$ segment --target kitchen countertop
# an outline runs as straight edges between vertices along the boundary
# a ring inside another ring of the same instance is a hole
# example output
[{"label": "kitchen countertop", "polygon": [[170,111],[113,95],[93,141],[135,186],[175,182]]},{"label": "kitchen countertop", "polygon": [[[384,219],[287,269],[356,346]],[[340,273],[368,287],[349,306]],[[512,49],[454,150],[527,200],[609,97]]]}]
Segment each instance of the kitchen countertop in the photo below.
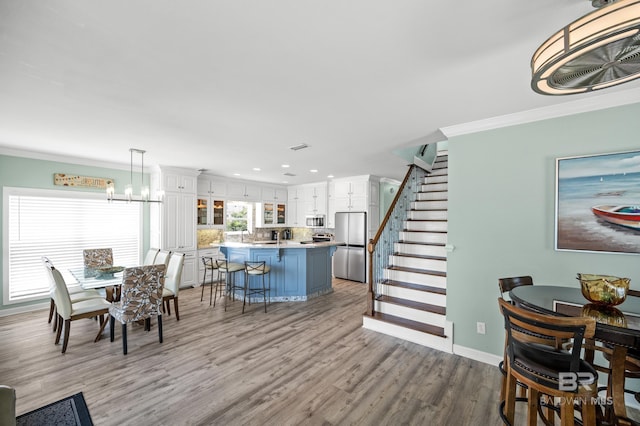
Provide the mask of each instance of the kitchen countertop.
[{"label": "kitchen countertop", "polygon": [[270,241],[259,241],[242,243],[240,242],[230,242],[220,243],[219,246],[224,247],[232,247],[239,248],[237,247],[250,248],[301,248],[306,249],[322,247],[342,246],[346,244],[343,242],[335,241],[321,242],[307,243],[303,244],[299,241],[294,241],[290,240],[282,241],[279,244],[275,241],[268,240]]}]

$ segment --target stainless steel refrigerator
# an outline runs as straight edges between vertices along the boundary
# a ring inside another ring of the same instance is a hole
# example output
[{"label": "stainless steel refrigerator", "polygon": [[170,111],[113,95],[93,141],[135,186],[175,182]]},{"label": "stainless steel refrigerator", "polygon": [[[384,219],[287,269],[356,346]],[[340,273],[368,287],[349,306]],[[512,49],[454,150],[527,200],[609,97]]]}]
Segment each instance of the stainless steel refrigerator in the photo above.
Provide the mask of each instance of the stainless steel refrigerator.
[{"label": "stainless steel refrigerator", "polygon": [[345,242],[347,246],[338,246],[333,257],[334,276],[337,278],[342,278],[355,281],[366,282],[366,255],[367,233],[367,221],[366,212],[337,212],[335,215],[335,240],[341,242]]}]

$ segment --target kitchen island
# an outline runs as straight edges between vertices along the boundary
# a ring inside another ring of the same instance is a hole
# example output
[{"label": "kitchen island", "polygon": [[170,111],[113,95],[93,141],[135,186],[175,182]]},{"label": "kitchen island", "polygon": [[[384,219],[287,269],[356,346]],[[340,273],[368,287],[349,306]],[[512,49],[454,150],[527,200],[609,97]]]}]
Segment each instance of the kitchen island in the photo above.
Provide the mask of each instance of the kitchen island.
[{"label": "kitchen island", "polygon": [[[344,244],[337,242],[322,242],[307,244],[291,241],[281,242],[243,243],[228,242],[220,244],[220,250],[229,262],[242,263],[246,260],[257,261],[264,261],[272,269],[265,278],[271,287],[269,301],[304,301],[310,298],[332,292],[332,265],[331,258],[337,246]],[[239,273],[235,277],[237,286],[244,282],[244,275]]]}]

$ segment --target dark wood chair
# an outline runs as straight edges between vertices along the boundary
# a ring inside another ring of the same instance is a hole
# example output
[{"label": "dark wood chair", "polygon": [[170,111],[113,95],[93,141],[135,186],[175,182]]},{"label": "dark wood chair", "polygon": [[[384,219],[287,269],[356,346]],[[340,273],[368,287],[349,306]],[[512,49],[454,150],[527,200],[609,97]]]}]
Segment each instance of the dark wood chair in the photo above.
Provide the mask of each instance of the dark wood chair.
[{"label": "dark wood chair", "polygon": [[519,276],[515,277],[498,278],[498,284],[501,296],[504,297],[504,294],[509,292],[514,288],[525,285],[533,285],[533,280],[531,276]]},{"label": "dark wood chair", "polygon": [[[583,342],[594,337],[596,326],[595,319],[584,317],[563,317],[544,315],[520,308],[499,297],[500,310],[504,318],[507,341],[506,349],[507,357],[506,369],[507,373],[507,382],[505,399],[500,402],[500,415],[507,424],[514,424],[517,381],[526,384],[528,388],[528,424],[536,424],[540,403],[540,397],[544,395],[558,397],[561,423],[565,425],[574,424],[574,402],[581,401],[582,426],[594,426],[596,422],[597,381],[598,373],[588,362],[581,358]],[[523,337],[522,331],[546,336],[550,340],[556,341],[554,347],[529,341]],[[572,347],[570,351],[562,349],[562,342],[572,338]],[[573,382],[565,383],[566,375],[571,375]]]}]

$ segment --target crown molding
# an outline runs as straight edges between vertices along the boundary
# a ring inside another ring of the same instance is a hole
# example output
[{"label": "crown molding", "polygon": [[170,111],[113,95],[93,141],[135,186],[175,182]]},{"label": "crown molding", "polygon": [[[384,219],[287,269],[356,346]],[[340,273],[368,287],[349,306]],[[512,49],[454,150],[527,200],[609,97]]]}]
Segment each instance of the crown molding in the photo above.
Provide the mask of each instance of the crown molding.
[{"label": "crown molding", "polygon": [[[130,170],[130,163],[120,163],[90,159],[65,155],[24,150],[0,146],[0,155],[12,156],[32,159],[49,161],[95,167],[116,169],[117,170]],[[145,166],[145,172],[148,172],[149,167]]]},{"label": "crown molding", "polygon": [[439,129],[446,139],[457,136],[539,121],[566,116],[605,109],[613,107],[638,103],[640,98],[640,88],[635,88],[627,90],[613,93],[595,95],[587,98],[567,102],[546,107],[539,108],[471,122],[445,127]]}]

